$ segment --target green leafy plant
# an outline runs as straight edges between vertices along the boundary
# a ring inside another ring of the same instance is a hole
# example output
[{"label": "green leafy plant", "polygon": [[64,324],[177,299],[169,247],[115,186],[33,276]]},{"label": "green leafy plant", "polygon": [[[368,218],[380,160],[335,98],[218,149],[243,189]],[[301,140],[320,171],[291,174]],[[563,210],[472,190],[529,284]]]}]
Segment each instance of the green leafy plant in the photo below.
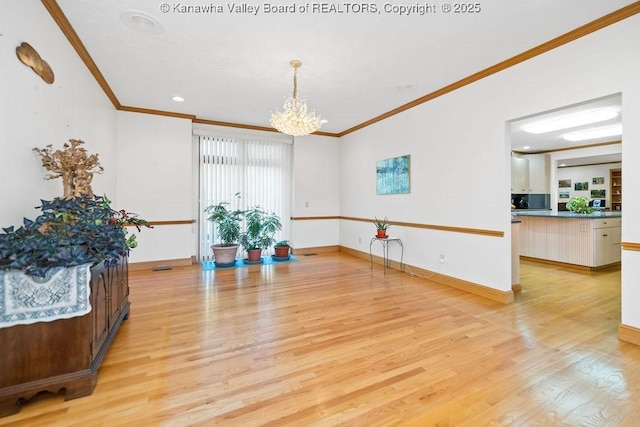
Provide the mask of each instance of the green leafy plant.
[{"label": "green leafy plant", "polygon": [[282,240],[275,243],[275,247],[290,247],[289,241],[287,240]]},{"label": "green leafy plant", "polygon": [[379,220],[377,217],[373,217],[375,218],[375,221],[373,222],[376,227],[377,230],[388,230],[388,229],[390,226],[386,216],[383,220]]},{"label": "green leafy plant", "polygon": [[17,228],[11,227],[3,228],[0,234],[0,270],[17,269],[31,275],[43,277],[49,269],[59,267],[68,267],[97,262],[117,263],[118,258],[137,245],[134,234],[127,236],[126,225],[135,225],[139,231],[142,226],[150,227],[147,221],[123,210],[117,211],[110,207],[110,201],[105,197],[85,195],[73,198],[59,198],[49,201],[41,200],[42,205],[38,207],[42,212],[35,220],[23,219],[23,225]]},{"label": "green leafy plant", "polygon": [[566,208],[570,211],[577,213],[584,214],[590,214],[595,210],[589,206],[589,200],[585,197],[576,197],[571,199],[566,205]]},{"label": "green leafy plant", "polygon": [[111,215],[109,222],[117,227],[121,228],[125,237],[125,244],[127,248],[132,249],[137,247],[138,245],[135,234],[129,233],[126,227],[132,226],[136,227],[137,231],[140,232],[142,227],[153,228],[148,222],[148,221],[141,218],[136,214],[123,209],[119,210],[112,210],[110,208],[111,201],[104,195],[102,198],[102,205],[103,207],[111,210]]},{"label": "green leafy plant", "polygon": [[[208,215],[208,219],[212,221],[216,227],[217,231],[217,237],[222,246],[230,246],[237,245],[241,235],[241,223],[243,219],[244,212],[242,210],[229,208],[230,204],[229,202],[222,202],[206,207],[205,211]],[[239,199],[241,194],[237,193],[234,196]]]},{"label": "green leafy plant", "polygon": [[277,231],[282,230],[282,225],[279,218],[275,213],[266,211],[259,206],[254,206],[244,211],[244,216],[246,223],[245,230],[240,237],[240,243],[245,250],[258,249],[265,249],[273,245],[275,241],[274,237]]}]

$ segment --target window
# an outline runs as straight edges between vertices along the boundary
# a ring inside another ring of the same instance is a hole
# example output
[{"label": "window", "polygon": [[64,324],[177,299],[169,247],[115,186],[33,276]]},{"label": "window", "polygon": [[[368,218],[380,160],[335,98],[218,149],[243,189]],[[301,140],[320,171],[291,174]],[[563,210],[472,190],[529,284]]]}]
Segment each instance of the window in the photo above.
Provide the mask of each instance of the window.
[{"label": "window", "polygon": [[[275,212],[281,219],[283,228],[276,238],[278,240],[288,239],[290,226],[291,164],[292,144],[284,142],[257,141],[223,137],[199,136],[200,176],[200,260],[212,260],[211,246],[216,242],[213,224],[207,218],[204,210],[207,206],[223,201],[230,202],[232,208],[237,201],[240,209],[258,205],[266,210]],[[236,192],[242,195],[238,200],[235,196]]]}]

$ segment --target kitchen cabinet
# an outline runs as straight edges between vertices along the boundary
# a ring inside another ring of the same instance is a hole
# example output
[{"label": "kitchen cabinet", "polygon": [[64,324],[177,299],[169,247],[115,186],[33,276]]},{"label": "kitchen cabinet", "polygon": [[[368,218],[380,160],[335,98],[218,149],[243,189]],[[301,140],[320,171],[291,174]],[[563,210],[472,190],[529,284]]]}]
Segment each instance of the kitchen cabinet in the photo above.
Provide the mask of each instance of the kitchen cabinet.
[{"label": "kitchen cabinet", "polygon": [[602,220],[595,220],[593,224],[594,231],[593,235],[594,241],[594,261],[596,266],[602,266],[617,263],[621,261],[621,219],[604,219]]},{"label": "kitchen cabinet", "polygon": [[519,157],[511,156],[511,193],[517,193],[521,194],[528,193],[529,185],[529,164],[527,159],[523,157]]},{"label": "kitchen cabinet", "polygon": [[599,218],[587,215],[579,216],[575,214],[558,212],[554,215],[550,214],[532,214],[519,213],[517,218],[521,220],[520,231],[520,256],[593,268],[597,268],[621,262],[621,217],[615,217]]},{"label": "kitchen cabinet", "polygon": [[550,163],[548,154],[532,154],[523,156],[512,156],[511,161],[511,192],[517,194],[546,194],[550,193],[550,186],[549,181],[550,171],[549,167]]},{"label": "kitchen cabinet", "polygon": [[550,186],[549,182],[550,172],[550,160],[548,154],[534,154],[532,155],[528,155],[527,158],[529,165],[529,193],[536,194],[546,194],[550,193]]},{"label": "kitchen cabinet", "polygon": [[105,266],[103,262],[91,268],[91,312],[85,315],[66,319],[0,328],[0,342],[3,349],[0,353],[0,417],[19,412],[22,399],[28,400],[39,393],[45,391],[56,393],[65,390],[64,399],[68,400],[92,394],[96,385],[98,369],[123,320],[128,318],[130,306],[129,300],[128,271],[127,257],[121,257],[117,266]]}]

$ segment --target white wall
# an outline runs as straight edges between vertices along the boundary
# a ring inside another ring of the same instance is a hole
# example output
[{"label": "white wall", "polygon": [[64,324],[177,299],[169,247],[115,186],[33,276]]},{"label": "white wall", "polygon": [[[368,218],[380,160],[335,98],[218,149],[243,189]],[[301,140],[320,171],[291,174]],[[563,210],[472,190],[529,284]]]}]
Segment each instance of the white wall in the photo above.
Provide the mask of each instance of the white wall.
[{"label": "white wall", "polygon": [[[510,263],[495,269],[497,260],[508,260],[510,256],[510,229],[509,214],[510,180],[504,165],[507,160],[504,122],[486,120],[484,104],[476,85],[437,99],[342,138],[340,157],[341,163],[341,215],[352,217],[388,217],[391,221],[504,231],[505,238],[392,226],[388,233],[403,240],[404,248],[404,262],[408,264],[491,287],[504,291],[511,290]],[[376,195],[375,172],[376,161],[407,154],[411,154],[411,194],[391,195]],[[340,232],[341,245],[368,252],[370,240],[375,231],[372,224],[344,220]],[[399,260],[400,252],[391,248],[390,257]],[[445,255],[445,265],[439,263],[440,255]],[[499,167],[489,165],[501,162]]]},{"label": "white wall", "polygon": [[[510,162],[505,123],[511,120],[620,92],[623,100],[623,177],[625,184],[625,201],[623,221],[623,241],[640,242],[640,167],[640,121],[632,119],[640,115],[640,86],[637,71],[640,67],[640,16],[628,19],[398,115],[342,138],[340,154],[341,170],[341,215],[359,217],[388,216],[390,220],[398,221],[503,231],[504,238],[396,227],[392,227],[392,233],[403,238],[405,245],[405,262],[501,290],[510,290],[510,240],[509,213]],[[410,195],[375,196],[374,161],[411,153],[412,181]],[[627,251],[623,258],[629,262],[623,266],[623,322],[640,328],[640,311],[630,308],[640,301],[640,284],[629,279],[640,275],[640,253]],[[371,226],[343,220],[340,233],[341,245],[368,251],[368,239],[360,239],[371,234]],[[446,254],[447,262],[439,268],[438,254]]]},{"label": "white wall", "polygon": [[[612,163],[614,164],[580,166],[574,167],[566,167],[557,169],[556,176],[556,180],[553,182],[552,191],[557,194],[562,191],[569,193],[569,198],[561,199],[558,198],[558,202],[567,202],[574,197],[585,197],[590,200],[594,198],[591,195],[591,190],[600,189],[606,190],[605,197],[607,210],[611,208],[610,179],[610,169],[622,168],[622,163]],[[567,188],[558,188],[558,180],[571,180],[571,187]],[[575,183],[582,183],[586,182],[588,185],[587,190],[575,190]],[[593,184],[591,179],[595,177],[604,177],[604,184]],[[557,208],[557,204],[552,205]]]},{"label": "white wall", "polygon": [[[94,176],[92,184],[95,193],[116,196],[116,111],[40,1],[29,0],[25,1],[0,1],[0,183],[0,227],[21,224],[23,216],[33,218],[40,213],[35,208],[41,199],[50,199],[63,195],[61,179],[44,181],[46,170],[42,167],[40,157],[31,149],[51,144],[57,149],[70,139],[80,139],[85,141],[85,148],[91,153],[97,153],[105,170],[103,174]],[[55,76],[54,84],[47,84],[29,68],[18,60],[15,49],[23,42],[29,43],[51,67]]]},{"label": "white wall", "polygon": [[[119,111],[117,115],[118,119],[118,153],[117,198],[113,204],[113,208],[134,212],[149,221],[179,221],[195,219],[194,207],[197,194],[197,182],[193,182],[192,124],[190,120],[146,114]],[[130,262],[189,258],[196,254],[197,224],[181,225],[160,225],[151,230],[143,229],[137,236],[140,245],[130,253]]]},{"label": "white wall", "polygon": [[[293,171],[293,202],[292,217],[337,217],[340,213],[340,201],[339,142],[338,138],[311,135],[303,137],[296,137],[294,142]],[[305,248],[337,245],[339,240],[339,221],[335,219],[320,219],[316,220],[299,220],[293,222],[293,234],[291,238],[293,248]]]},{"label": "white wall", "polygon": [[[609,170],[622,167],[620,163],[603,165],[596,165],[585,167],[556,168],[566,159],[575,159],[603,155],[618,154],[622,154],[622,144],[609,145],[554,152],[550,156],[551,168],[550,166],[551,200],[551,208],[557,211],[557,202],[567,202],[569,199],[559,199],[559,191],[570,191],[570,197],[583,196],[590,198],[590,192],[575,192],[573,184],[574,180],[589,181],[589,189],[591,189],[591,178],[597,176],[605,176],[605,184],[595,187],[606,189],[606,201],[608,209],[611,206]],[[558,189],[558,179],[572,179],[572,184],[571,188]],[[591,177],[586,176],[593,173]]]}]

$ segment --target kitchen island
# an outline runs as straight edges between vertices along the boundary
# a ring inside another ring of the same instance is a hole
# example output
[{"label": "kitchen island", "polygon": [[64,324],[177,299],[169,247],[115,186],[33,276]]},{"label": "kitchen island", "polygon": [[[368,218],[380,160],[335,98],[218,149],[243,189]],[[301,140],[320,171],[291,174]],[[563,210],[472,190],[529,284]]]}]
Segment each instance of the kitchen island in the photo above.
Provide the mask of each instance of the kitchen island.
[{"label": "kitchen island", "polygon": [[520,256],[530,258],[568,264],[585,268],[594,269],[620,263],[621,257],[621,212],[611,211],[598,211],[591,214],[578,214],[570,212],[546,211],[517,212],[516,217],[522,221],[519,232],[520,248]]}]

